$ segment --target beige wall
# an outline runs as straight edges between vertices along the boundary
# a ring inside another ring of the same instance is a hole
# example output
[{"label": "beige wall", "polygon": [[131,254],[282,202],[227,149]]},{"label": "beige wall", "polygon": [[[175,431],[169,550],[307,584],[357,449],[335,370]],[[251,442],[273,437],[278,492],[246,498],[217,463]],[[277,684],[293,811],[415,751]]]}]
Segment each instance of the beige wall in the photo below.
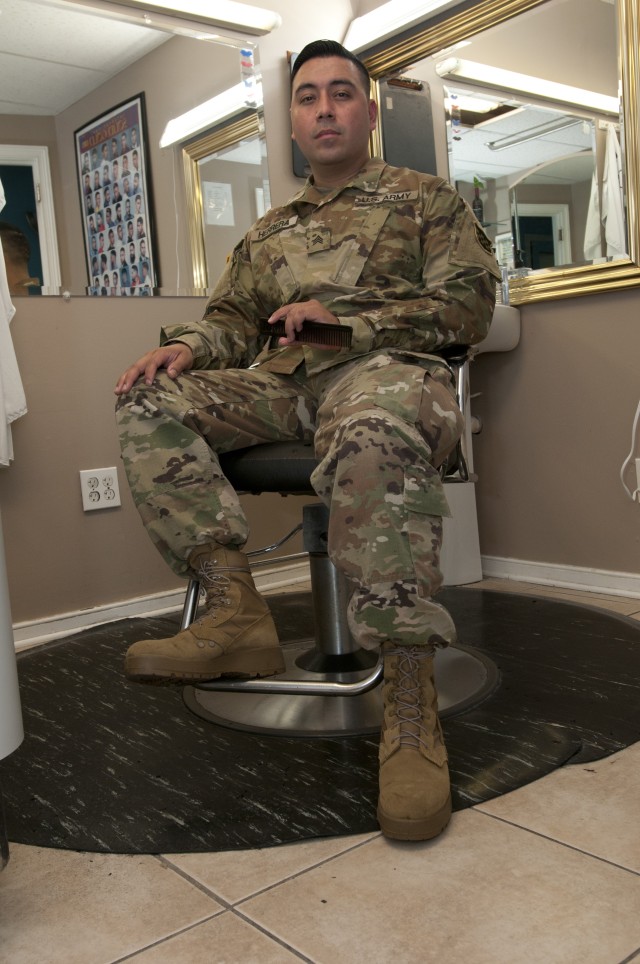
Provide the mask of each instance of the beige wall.
[{"label": "beige wall", "polygon": [[631,430],[639,394],[638,361],[640,354],[640,289],[522,307],[522,342],[512,353],[479,356],[472,366],[472,391],[482,393],[474,402],[474,412],[482,417],[485,427],[473,444],[479,480],[477,487],[482,554],[563,566],[632,573],[640,571],[640,507],[625,495],[618,474],[631,446]]}]

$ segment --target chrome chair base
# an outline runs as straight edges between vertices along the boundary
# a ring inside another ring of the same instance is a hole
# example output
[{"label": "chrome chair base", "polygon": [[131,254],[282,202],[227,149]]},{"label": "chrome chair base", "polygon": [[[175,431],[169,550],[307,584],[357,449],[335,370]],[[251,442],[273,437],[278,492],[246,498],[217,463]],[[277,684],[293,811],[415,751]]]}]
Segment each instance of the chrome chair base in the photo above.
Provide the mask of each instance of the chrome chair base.
[{"label": "chrome chair base", "polygon": [[[196,715],[210,722],[229,728],[280,736],[303,737],[357,736],[379,732],[382,720],[382,688],[375,683],[381,678],[381,663],[373,668],[351,669],[341,672],[303,669],[306,662],[317,663],[312,640],[304,640],[284,646],[286,671],[280,676],[254,681],[214,681],[184,688],[183,697],[188,708]],[[499,675],[493,662],[477,651],[457,645],[438,651],[435,660],[435,673],[441,719],[459,714],[488,698],[498,685]],[[378,678],[363,692],[335,695],[336,687],[343,686],[346,690],[373,678],[379,665]],[[314,694],[312,690],[318,683],[321,687],[333,684],[331,695]],[[283,685],[283,692],[269,692],[267,687]],[[360,651],[365,662],[370,655]]]}]

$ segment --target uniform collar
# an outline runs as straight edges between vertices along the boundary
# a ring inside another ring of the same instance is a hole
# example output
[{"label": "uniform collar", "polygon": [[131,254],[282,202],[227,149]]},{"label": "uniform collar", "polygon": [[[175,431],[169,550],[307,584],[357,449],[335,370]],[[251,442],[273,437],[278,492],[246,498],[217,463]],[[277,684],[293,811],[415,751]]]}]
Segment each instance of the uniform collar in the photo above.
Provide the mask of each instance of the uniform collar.
[{"label": "uniform collar", "polygon": [[298,208],[305,204],[311,204],[316,207],[333,199],[344,191],[353,190],[372,194],[376,192],[383,172],[386,166],[386,162],[379,158],[370,158],[362,169],[351,179],[340,187],[328,192],[321,191],[316,188],[313,181],[313,176],[309,177],[302,189],[292,198],[290,203],[294,208]]}]

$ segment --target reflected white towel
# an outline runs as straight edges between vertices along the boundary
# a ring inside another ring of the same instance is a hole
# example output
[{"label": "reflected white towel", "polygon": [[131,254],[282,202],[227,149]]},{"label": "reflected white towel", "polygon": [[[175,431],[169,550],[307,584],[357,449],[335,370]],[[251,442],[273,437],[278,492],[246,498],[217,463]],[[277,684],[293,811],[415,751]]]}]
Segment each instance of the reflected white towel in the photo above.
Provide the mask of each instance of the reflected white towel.
[{"label": "reflected white towel", "polygon": [[608,257],[619,257],[627,254],[625,213],[624,209],[622,160],[620,147],[614,125],[608,124],[602,196],[602,219],[604,223]]},{"label": "reflected white towel", "polygon": [[585,235],[583,248],[584,258],[587,261],[595,260],[602,257],[601,218],[599,193],[597,173],[594,169],[585,231]]},{"label": "reflected white towel", "polygon": [[[27,410],[25,397],[9,326],[15,312],[9,292],[4,256],[0,244],[0,466],[7,466],[13,458],[13,446],[10,426],[13,421],[25,414]],[[0,181],[0,212],[5,205],[4,192]]]}]

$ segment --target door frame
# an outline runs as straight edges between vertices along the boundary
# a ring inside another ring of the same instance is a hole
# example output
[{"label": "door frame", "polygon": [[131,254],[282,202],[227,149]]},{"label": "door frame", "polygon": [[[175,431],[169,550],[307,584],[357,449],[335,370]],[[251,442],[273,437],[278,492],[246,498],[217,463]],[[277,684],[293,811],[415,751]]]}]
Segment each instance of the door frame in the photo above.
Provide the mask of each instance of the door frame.
[{"label": "door frame", "polygon": [[44,146],[30,145],[12,145],[0,144],[0,164],[25,167],[31,167],[36,201],[36,212],[43,276],[42,294],[60,294],[61,277],[53,194],[48,148]]}]

